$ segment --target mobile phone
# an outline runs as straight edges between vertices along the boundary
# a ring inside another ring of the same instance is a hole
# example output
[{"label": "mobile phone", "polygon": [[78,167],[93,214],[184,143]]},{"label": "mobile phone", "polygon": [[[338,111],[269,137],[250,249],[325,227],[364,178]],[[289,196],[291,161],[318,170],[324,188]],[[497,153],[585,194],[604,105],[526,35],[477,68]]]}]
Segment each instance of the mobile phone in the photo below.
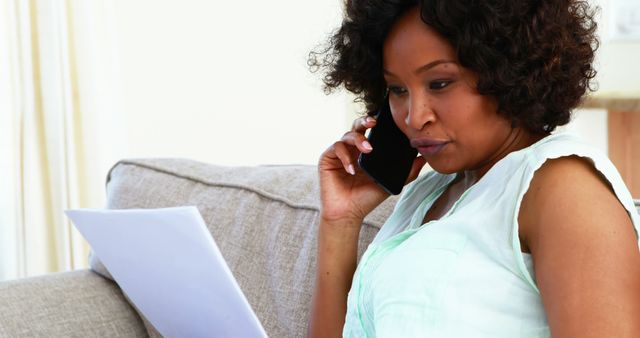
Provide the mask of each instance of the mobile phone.
[{"label": "mobile phone", "polygon": [[409,175],[413,162],[418,154],[417,150],[410,145],[410,141],[402,131],[398,128],[393,119],[387,97],[383,106],[376,115],[376,125],[369,131],[368,140],[373,149],[370,153],[361,153],[358,159],[359,166],[377,183],[390,194],[395,195],[399,194],[402,190]]}]

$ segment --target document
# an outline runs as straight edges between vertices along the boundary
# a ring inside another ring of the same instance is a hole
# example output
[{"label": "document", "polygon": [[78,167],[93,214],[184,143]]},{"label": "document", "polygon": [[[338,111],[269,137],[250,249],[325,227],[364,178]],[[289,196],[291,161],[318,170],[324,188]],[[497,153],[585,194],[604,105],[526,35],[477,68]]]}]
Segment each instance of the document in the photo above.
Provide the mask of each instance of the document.
[{"label": "document", "polygon": [[108,210],[86,209],[69,210],[65,212],[88,242],[124,292],[142,313],[164,337],[268,337],[237,283],[196,207],[191,206],[159,209],[142,209]]}]

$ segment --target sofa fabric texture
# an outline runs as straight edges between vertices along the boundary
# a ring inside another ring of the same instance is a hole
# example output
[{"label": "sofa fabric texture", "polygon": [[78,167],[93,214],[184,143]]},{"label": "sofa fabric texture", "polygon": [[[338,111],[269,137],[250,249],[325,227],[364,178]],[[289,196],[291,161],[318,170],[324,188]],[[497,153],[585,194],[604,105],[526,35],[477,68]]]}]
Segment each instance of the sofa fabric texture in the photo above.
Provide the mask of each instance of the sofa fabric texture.
[{"label": "sofa fabric texture", "polygon": [[[270,337],[306,337],[308,311],[315,277],[316,236],[319,214],[319,194],[316,166],[300,166],[223,167],[181,159],[140,159],[120,161],[110,172],[107,183],[108,209],[156,208],[193,205],[197,207],[239,284]],[[392,210],[397,198],[392,196],[365,219],[360,236],[359,258]],[[94,254],[91,260],[94,270],[108,277],[108,272]],[[145,320],[151,336],[158,336]]]},{"label": "sofa fabric texture", "polygon": [[118,286],[112,281],[108,280],[89,270],[79,270],[0,283],[0,337],[147,337],[148,335],[142,322],[134,310],[126,301]]}]

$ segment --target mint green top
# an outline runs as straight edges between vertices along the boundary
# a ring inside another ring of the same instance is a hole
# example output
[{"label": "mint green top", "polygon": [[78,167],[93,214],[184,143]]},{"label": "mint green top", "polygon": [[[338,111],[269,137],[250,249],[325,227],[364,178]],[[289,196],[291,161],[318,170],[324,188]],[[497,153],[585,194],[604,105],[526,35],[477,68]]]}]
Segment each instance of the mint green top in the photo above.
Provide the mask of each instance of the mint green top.
[{"label": "mint green top", "polygon": [[505,337],[551,337],[535,277],[531,255],[521,252],[517,218],[522,199],[536,170],[548,159],[572,155],[589,158],[595,166],[610,182],[616,195],[630,215],[637,234],[639,221],[632,198],[615,167],[604,154],[573,136],[563,133],[548,136],[527,148],[511,153],[497,163],[475,184],[467,190],[443,217],[421,225],[424,216],[433,203],[455,176],[430,172],[420,177],[405,188],[394,211],[367,249],[358,265],[349,294],[346,321],[343,332],[343,337],[489,337],[494,338]]}]

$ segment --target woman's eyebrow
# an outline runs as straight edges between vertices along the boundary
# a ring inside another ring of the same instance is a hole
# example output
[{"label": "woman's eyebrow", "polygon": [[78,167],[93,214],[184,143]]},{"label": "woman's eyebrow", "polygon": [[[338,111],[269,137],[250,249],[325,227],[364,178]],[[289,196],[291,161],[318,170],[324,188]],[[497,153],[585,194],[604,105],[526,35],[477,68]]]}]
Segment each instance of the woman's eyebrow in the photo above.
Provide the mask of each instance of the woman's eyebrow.
[{"label": "woman's eyebrow", "polygon": [[428,70],[438,65],[446,63],[455,63],[455,61],[451,60],[447,60],[441,59],[429,63],[420,67],[413,71],[416,74],[427,71]]},{"label": "woman's eyebrow", "polygon": [[[424,72],[438,65],[446,63],[455,63],[455,61],[451,60],[439,59],[426,64],[414,70],[414,73],[417,74]],[[395,76],[396,75],[386,69],[383,69],[383,73],[389,75]]]}]

